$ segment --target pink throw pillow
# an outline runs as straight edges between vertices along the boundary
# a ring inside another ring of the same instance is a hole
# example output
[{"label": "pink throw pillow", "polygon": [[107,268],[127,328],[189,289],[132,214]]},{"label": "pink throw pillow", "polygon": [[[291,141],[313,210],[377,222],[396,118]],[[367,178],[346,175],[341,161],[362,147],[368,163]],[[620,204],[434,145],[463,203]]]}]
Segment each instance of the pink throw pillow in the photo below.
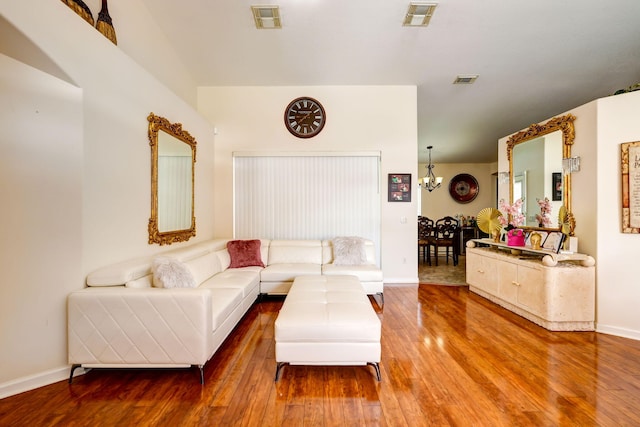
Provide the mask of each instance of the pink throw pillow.
[{"label": "pink throw pillow", "polygon": [[253,240],[232,240],[227,243],[227,248],[231,260],[229,268],[238,268],[252,266],[256,266],[265,267],[261,259],[261,241],[257,239]]}]

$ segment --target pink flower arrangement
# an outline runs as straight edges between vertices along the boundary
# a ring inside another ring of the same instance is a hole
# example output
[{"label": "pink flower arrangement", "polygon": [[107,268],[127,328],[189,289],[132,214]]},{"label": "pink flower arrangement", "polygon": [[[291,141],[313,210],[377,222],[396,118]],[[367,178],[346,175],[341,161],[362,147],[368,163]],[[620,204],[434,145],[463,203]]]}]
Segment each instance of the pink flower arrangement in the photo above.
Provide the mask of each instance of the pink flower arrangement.
[{"label": "pink flower arrangement", "polygon": [[536,214],[536,219],[542,227],[550,227],[552,223],[551,219],[551,215],[552,208],[551,203],[548,198],[545,197],[544,199],[537,199],[537,202],[540,208],[540,214]]},{"label": "pink flower arrangement", "polygon": [[498,217],[499,222],[500,220],[501,225],[508,229],[517,228],[525,223],[525,217],[522,213],[522,206],[523,202],[522,199],[518,199],[511,205],[507,204],[504,199],[500,199],[499,208],[504,213],[506,213],[506,217],[505,215]]}]

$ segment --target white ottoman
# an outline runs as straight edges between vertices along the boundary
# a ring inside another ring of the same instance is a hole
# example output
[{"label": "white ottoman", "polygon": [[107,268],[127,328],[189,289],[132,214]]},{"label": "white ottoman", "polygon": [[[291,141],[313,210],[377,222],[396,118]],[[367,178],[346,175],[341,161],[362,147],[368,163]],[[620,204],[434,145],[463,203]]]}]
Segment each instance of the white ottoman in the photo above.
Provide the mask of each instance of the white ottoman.
[{"label": "white ottoman", "polygon": [[356,276],[300,276],[295,279],[275,322],[276,359],[277,365],[275,380],[278,380],[282,369],[286,364],[301,365],[372,365],[376,372],[377,380],[381,380],[379,364],[381,355],[381,323],[370,302],[362,285]]}]

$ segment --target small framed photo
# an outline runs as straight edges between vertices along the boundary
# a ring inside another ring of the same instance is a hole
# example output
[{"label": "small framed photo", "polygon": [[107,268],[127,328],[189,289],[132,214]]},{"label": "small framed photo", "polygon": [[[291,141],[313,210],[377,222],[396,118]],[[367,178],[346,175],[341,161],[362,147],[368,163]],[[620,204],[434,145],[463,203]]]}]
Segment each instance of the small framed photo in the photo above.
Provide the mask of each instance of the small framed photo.
[{"label": "small framed photo", "polygon": [[411,174],[388,174],[388,202],[411,202]]},{"label": "small framed photo", "polygon": [[[531,235],[533,231],[527,233],[525,243],[525,247],[533,248],[533,246],[531,242]],[[541,242],[544,242],[548,234],[546,231],[538,230],[535,231],[539,234],[540,234],[541,238]]]},{"label": "small framed photo", "polygon": [[542,244],[543,249],[549,250],[555,253],[559,253],[560,249],[561,249],[564,242],[565,236],[562,232],[556,231],[552,231],[554,232],[549,232],[545,239],[543,241],[543,246]]},{"label": "small framed photo", "polygon": [[553,172],[552,175],[552,201],[561,201],[562,199],[563,188],[562,175],[560,172]]}]

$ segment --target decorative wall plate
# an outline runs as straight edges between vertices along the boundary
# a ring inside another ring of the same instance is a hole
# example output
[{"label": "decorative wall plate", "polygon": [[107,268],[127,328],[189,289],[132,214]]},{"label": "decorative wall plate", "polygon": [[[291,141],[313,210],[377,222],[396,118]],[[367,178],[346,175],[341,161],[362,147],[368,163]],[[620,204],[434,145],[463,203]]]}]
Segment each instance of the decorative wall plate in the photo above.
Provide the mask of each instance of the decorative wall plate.
[{"label": "decorative wall plate", "polygon": [[479,190],[478,182],[472,175],[464,173],[463,174],[459,174],[452,178],[449,184],[449,193],[453,199],[460,203],[468,203],[475,199]]}]

